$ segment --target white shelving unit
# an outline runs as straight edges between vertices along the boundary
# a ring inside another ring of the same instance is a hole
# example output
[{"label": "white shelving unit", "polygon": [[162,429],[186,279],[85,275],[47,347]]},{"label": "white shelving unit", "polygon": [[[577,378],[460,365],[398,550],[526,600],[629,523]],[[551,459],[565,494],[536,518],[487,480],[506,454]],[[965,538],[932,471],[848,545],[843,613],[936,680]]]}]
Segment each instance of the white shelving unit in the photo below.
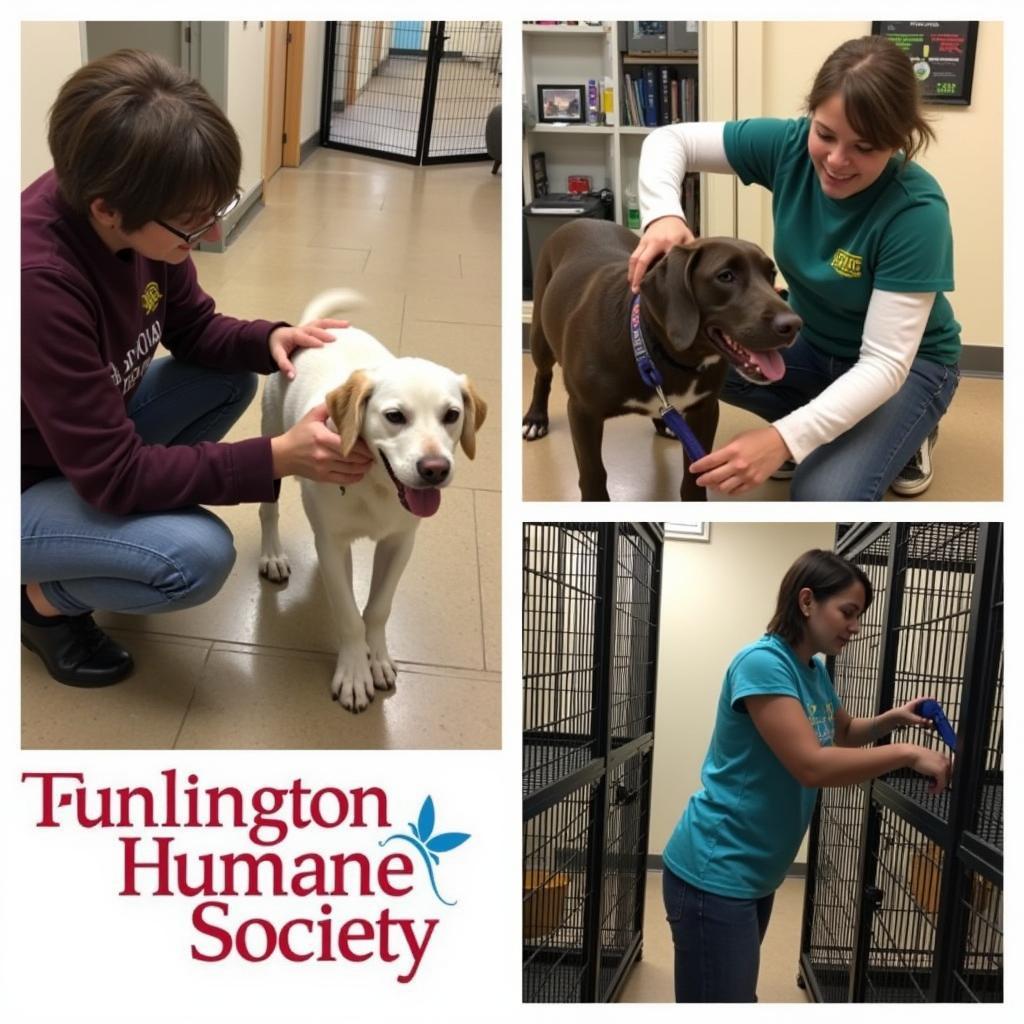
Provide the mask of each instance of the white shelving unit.
[{"label": "white shelving unit", "polygon": [[[588,79],[612,78],[615,124],[559,126],[539,124],[527,132],[523,152],[523,180],[526,203],[534,199],[530,157],[534,152],[544,152],[550,191],[567,192],[567,177],[571,174],[589,175],[595,191],[606,187],[613,192],[616,223],[625,223],[625,188],[631,184],[635,188],[643,139],[653,128],[623,126],[623,71],[618,46],[618,22],[603,22],[599,25],[554,26],[522,25],[524,103],[537,116],[537,85],[585,85]],[[698,117],[704,118],[704,95],[703,66],[699,49],[697,57],[674,57],[656,54],[626,58],[627,64],[696,64],[698,68]]]},{"label": "white shelving unit", "polygon": [[[532,153],[544,152],[550,192],[566,192],[569,174],[589,175],[594,191],[607,188],[613,192],[615,221],[622,225],[626,222],[625,189],[631,184],[635,188],[643,140],[654,128],[623,125],[624,65],[697,64],[698,118],[705,119],[704,24],[700,26],[697,58],[652,54],[643,57],[621,56],[618,47],[618,22],[603,22],[598,25],[522,25],[524,102],[537,117],[537,85],[585,85],[589,79],[612,79],[615,124],[558,126],[539,123],[527,131],[523,147],[523,185],[526,204],[534,199],[531,160]],[[524,325],[532,320],[532,302],[525,301],[521,307]],[[704,222],[705,175],[701,175],[701,201],[700,220]]]}]

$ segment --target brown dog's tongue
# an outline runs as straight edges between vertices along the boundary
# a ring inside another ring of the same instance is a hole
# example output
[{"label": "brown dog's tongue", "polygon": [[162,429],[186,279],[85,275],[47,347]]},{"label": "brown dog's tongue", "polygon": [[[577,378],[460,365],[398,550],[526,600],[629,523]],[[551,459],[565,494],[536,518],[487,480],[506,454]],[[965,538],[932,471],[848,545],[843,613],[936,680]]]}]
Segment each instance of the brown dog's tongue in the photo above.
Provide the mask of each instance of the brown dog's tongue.
[{"label": "brown dog's tongue", "polygon": [[436,513],[440,506],[441,494],[440,490],[436,488],[419,488],[406,487],[404,491],[405,497],[409,510],[418,517],[429,517]]},{"label": "brown dog's tongue", "polygon": [[786,367],[783,357],[778,350],[771,350],[759,352],[748,350],[753,361],[767,380],[773,382],[779,380],[784,376]]}]

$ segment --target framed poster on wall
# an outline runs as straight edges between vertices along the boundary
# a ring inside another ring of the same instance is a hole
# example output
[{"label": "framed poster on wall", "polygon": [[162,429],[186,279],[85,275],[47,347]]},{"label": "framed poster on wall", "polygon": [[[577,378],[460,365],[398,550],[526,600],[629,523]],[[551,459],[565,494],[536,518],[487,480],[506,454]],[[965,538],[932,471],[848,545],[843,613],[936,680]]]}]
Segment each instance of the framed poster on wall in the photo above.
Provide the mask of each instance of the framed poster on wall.
[{"label": "framed poster on wall", "polygon": [[915,75],[921,83],[924,103],[970,105],[978,27],[979,22],[959,21],[901,22],[877,21],[872,23],[872,34],[883,35],[905,52],[913,65]]}]

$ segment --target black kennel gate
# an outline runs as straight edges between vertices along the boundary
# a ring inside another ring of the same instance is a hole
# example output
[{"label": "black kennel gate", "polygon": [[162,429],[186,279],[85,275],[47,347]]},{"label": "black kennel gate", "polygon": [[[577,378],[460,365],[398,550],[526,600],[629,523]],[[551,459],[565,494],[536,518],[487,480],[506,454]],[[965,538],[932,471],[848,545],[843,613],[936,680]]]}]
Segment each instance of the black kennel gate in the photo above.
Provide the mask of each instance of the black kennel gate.
[{"label": "black kennel gate", "polygon": [[327,23],[320,137],[323,146],[417,164],[435,164],[489,159],[485,139],[485,123],[490,110],[501,102],[501,21],[402,22],[343,21]]},{"label": "black kennel gate", "polygon": [[[935,797],[927,793],[927,780],[906,769],[862,785],[822,790],[811,826],[799,976],[816,1001],[893,1002],[1002,1002],[1003,934],[1002,726],[1003,632],[1002,524],[950,523],[862,524],[841,534],[836,550],[862,567],[872,581],[876,597],[858,636],[830,665],[838,694],[851,716],[868,716],[926,693],[938,699],[958,736],[952,789]],[[898,738],[947,750],[935,733],[916,730]]]},{"label": "black kennel gate", "polygon": [[663,529],[659,524],[523,524],[523,1000],[527,1002],[592,1002],[613,1000],[642,949],[642,926],[650,807]]}]

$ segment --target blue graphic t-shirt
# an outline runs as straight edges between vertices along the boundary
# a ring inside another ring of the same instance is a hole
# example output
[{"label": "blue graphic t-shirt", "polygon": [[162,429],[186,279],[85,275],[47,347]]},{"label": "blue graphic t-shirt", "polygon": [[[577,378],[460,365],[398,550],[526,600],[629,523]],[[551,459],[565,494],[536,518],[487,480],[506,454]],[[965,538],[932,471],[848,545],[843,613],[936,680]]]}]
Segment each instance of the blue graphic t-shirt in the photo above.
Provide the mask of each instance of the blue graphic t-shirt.
[{"label": "blue graphic t-shirt", "polygon": [[726,897],[752,899],[770,894],[782,883],[810,821],[818,790],[801,786],[765,743],[746,711],[743,698],[755,695],[787,695],[799,700],[823,747],[833,745],[835,715],[840,705],[824,663],[816,657],[810,665],[800,662],[790,646],[778,636],[769,634],[740,651],[727,670],[717,710],[712,740],[700,774],[703,788],[691,798],[663,853],[665,867],[695,887]]}]

